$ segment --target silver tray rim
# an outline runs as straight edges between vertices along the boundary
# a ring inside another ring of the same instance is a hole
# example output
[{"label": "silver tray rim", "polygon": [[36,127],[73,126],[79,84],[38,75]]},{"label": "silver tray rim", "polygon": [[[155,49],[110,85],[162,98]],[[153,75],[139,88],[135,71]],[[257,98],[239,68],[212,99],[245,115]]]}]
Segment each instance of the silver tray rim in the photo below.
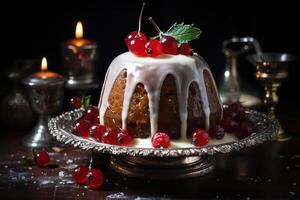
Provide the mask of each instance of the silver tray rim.
[{"label": "silver tray rim", "polygon": [[238,151],[244,148],[253,146],[273,139],[277,134],[280,126],[276,118],[272,118],[262,113],[252,110],[246,109],[246,116],[250,121],[254,122],[254,128],[257,130],[249,136],[243,139],[231,142],[214,145],[210,145],[201,147],[177,148],[169,148],[165,149],[161,148],[139,148],[127,146],[121,146],[105,144],[103,143],[80,137],[74,134],[67,128],[66,124],[74,121],[83,115],[84,109],[80,108],[81,109],[71,110],[49,120],[48,125],[51,134],[58,141],[65,144],[68,144],[74,147],[89,151],[93,151],[98,153],[102,153],[120,156],[128,156],[151,157],[175,157],[198,156],[213,155],[217,153],[228,153],[234,151]]}]

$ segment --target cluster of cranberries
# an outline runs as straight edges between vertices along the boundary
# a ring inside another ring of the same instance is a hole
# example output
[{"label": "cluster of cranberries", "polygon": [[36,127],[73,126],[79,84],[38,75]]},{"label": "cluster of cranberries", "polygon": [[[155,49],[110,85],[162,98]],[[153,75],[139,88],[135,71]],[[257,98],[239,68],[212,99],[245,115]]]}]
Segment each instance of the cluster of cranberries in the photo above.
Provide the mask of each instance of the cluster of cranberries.
[{"label": "cluster of cranberries", "polygon": [[104,181],[104,176],[101,170],[97,169],[90,169],[86,166],[85,165],[81,165],[76,168],[75,169],[73,173],[73,177],[76,182],[81,185],[85,184],[86,185],[91,189],[96,189],[100,188]]},{"label": "cluster of cranberries", "polygon": [[158,56],[162,54],[168,54],[175,55],[179,54],[188,55],[192,55],[193,51],[192,46],[188,43],[184,43],[179,46],[178,47],[178,42],[173,37],[165,35],[161,35],[160,40],[152,39],[147,40],[145,34],[141,32],[134,31],[130,33],[125,37],[125,43],[127,46],[129,51],[133,53],[135,55],[141,57],[154,57]]},{"label": "cluster of cranberries", "polygon": [[[253,131],[253,126],[251,122],[245,117],[245,109],[241,103],[237,102],[230,105],[225,109],[224,108],[223,118],[220,122],[216,123],[208,132],[202,129],[198,129],[193,132],[191,136],[191,143],[196,146],[203,146],[207,144],[209,140],[209,138],[222,139],[226,132],[235,134],[238,139],[242,139],[250,135]],[[97,141],[108,144],[126,146],[132,143],[134,137],[130,133],[125,130],[115,131],[117,130],[107,130],[104,126],[100,124],[99,115],[99,110],[95,107],[89,107],[84,113],[82,117],[76,120],[73,124],[73,126],[77,135],[84,138],[92,138]],[[158,132],[151,138],[151,143],[154,148],[168,148],[170,145],[170,138],[167,134],[162,132]],[[80,98],[72,98],[69,105],[73,108],[80,108]]]},{"label": "cluster of cranberries", "polygon": [[[100,124],[99,113],[99,111],[97,107],[90,106],[90,107],[86,109],[83,115],[83,116],[78,119],[73,123],[73,127],[77,135],[84,138],[91,138],[97,141],[108,144],[124,146],[129,145],[133,140],[133,138],[131,134],[124,130],[117,131],[113,130],[107,130],[104,126]],[[72,97],[70,103],[70,107],[73,108],[80,108],[80,98],[76,97]],[[79,101],[79,103],[74,103],[74,99],[78,99],[75,101]],[[76,107],[72,106],[76,104]]]},{"label": "cluster of cranberries", "polygon": [[237,102],[230,105],[226,108],[224,109],[223,118],[220,122],[215,125],[210,131],[210,135],[211,137],[219,139],[219,138],[223,138],[224,134],[224,131],[235,134],[238,139],[242,139],[249,136],[253,131],[253,125],[245,116],[245,109],[240,102]]}]

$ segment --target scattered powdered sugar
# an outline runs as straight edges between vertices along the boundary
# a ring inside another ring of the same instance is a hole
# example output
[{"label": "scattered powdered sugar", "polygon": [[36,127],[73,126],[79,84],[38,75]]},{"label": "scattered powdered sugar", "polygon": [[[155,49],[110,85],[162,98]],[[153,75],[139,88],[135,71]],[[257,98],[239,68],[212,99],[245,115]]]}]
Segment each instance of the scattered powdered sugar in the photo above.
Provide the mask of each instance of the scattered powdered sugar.
[{"label": "scattered powdered sugar", "polygon": [[64,169],[68,169],[71,170],[76,168],[78,165],[76,164],[70,164],[66,166],[61,167]]},{"label": "scattered powdered sugar", "polygon": [[74,184],[73,176],[70,174],[64,171],[60,171],[59,170],[58,175],[50,176],[41,177],[40,176],[39,181],[41,185],[55,184],[56,186],[70,184]]},{"label": "scattered powdered sugar", "polygon": [[128,199],[128,196],[127,198],[123,192],[117,192],[119,193],[114,193],[107,196],[106,199],[106,200],[115,199]]},{"label": "scattered powdered sugar", "polygon": [[295,194],[295,192],[291,191],[288,193],[292,196],[296,195]]},{"label": "scattered powdered sugar", "polygon": [[279,155],[279,159],[280,157],[281,159],[286,157],[282,155]]},{"label": "scattered powdered sugar", "polygon": [[66,162],[66,164],[70,164],[74,162],[73,161],[72,159],[68,159]]},{"label": "scattered powdered sugar", "polygon": [[65,175],[66,174],[62,171],[61,171],[58,173],[59,177],[64,177]]},{"label": "scattered powdered sugar", "polygon": [[300,155],[296,154],[294,155],[289,159],[296,160],[300,160]]},{"label": "scattered powdered sugar", "polygon": [[44,180],[40,182],[41,185],[52,184],[55,182],[51,180]]}]

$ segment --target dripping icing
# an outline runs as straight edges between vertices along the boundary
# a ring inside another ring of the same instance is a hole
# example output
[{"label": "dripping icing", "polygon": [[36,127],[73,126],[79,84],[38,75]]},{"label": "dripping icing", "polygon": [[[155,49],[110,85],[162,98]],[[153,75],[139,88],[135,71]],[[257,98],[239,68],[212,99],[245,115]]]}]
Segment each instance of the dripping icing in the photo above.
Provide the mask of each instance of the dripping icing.
[{"label": "dripping icing", "polygon": [[[207,130],[209,127],[209,122],[210,110],[203,73],[205,69],[211,74],[207,64],[200,56],[196,55],[192,56],[174,55],[176,56],[168,55],[159,58],[141,57],[137,57],[130,53],[127,52],[120,55],[113,60],[107,72],[103,88],[100,97],[99,107],[100,122],[104,125],[104,116],[105,112],[109,107],[108,99],[114,83],[121,71],[125,69],[127,72],[127,77],[123,104],[122,113],[122,128],[126,129],[127,116],[129,109],[130,101],[136,86],[138,83],[142,83],[148,95],[149,103],[150,124],[151,128],[151,135],[157,132],[157,127],[160,93],[163,82],[166,76],[170,74],[175,78],[181,125],[181,136],[186,135],[187,123],[187,106],[189,87],[192,82],[195,82],[200,90],[203,109],[205,117],[205,126]],[[216,89],[214,80],[213,84]]]}]

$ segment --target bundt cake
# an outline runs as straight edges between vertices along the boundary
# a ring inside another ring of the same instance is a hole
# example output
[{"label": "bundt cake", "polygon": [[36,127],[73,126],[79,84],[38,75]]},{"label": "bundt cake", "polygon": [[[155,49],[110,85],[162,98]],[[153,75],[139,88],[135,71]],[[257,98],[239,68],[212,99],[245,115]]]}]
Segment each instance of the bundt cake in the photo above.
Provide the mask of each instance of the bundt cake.
[{"label": "bundt cake", "polygon": [[168,134],[171,139],[178,139],[184,137],[189,137],[194,130],[201,128],[207,130],[222,118],[222,107],[214,80],[210,70],[204,59],[195,54],[193,56],[177,55],[164,55],[155,58],[147,57],[138,57],[127,51],[115,58],[110,65],[107,71],[99,102],[99,109],[100,123],[105,125],[108,129],[117,130],[124,129],[131,133],[138,138],[144,138],[149,137],[157,132],[164,132]]}]

